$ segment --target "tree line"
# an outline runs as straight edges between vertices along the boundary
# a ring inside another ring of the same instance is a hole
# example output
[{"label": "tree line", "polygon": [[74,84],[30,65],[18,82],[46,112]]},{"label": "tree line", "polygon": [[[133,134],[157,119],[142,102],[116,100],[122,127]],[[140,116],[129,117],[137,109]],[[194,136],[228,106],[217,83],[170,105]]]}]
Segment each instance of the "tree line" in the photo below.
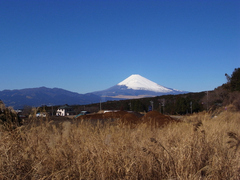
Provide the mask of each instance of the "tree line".
[{"label": "tree line", "polygon": [[[106,102],[102,104],[102,108],[107,109],[114,110],[118,109],[119,110],[123,110],[139,112],[145,112],[149,111],[149,106],[153,106],[153,110],[155,110],[165,114],[185,114],[203,111],[206,110],[206,111],[213,110],[219,107],[223,107],[232,104],[236,110],[240,110],[240,68],[235,68],[231,75],[225,74],[227,82],[211,91],[206,91],[195,93],[191,93],[175,95],[166,95],[148,98],[134,99],[129,100],[111,101]],[[93,104],[90,105],[85,106],[91,108],[95,107],[96,110],[99,104]]]},{"label": "tree line", "polygon": [[[121,110],[139,112],[147,112],[150,110],[155,110],[160,112],[164,114],[170,114],[174,115],[179,114],[181,115],[186,114],[204,111],[213,110],[219,107],[224,107],[230,104],[232,104],[236,110],[240,110],[240,68],[235,68],[231,75],[225,74],[227,82],[211,91],[206,91],[195,93],[191,93],[175,95],[167,95],[137,99],[120,100],[116,101],[110,101],[85,105],[76,105],[72,106],[76,113],[77,114],[84,110],[91,112],[97,112],[100,110]],[[47,112],[51,115],[55,115],[57,110],[58,106],[48,107],[49,106],[45,106],[38,108],[39,111],[43,111]],[[16,118],[9,109],[3,111],[3,107],[0,113],[0,118],[3,122],[10,117],[10,116]],[[26,106],[23,112],[27,114],[31,107]]]}]

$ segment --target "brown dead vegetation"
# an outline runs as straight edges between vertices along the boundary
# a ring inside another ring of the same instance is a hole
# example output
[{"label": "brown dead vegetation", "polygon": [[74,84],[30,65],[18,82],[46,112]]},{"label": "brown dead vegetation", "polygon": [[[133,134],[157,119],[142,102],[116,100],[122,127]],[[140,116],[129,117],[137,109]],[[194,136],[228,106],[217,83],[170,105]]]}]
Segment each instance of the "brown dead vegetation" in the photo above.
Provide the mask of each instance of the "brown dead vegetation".
[{"label": "brown dead vegetation", "polygon": [[155,127],[161,127],[167,124],[172,122],[176,122],[176,120],[175,120],[169,116],[165,115],[162,114],[156,111],[151,111],[146,114],[146,115],[142,117],[142,122],[148,125],[148,126]]},{"label": "brown dead vegetation", "polygon": [[[11,131],[0,129],[0,157],[1,161],[0,166],[0,179],[115,179],[177,179],[181,180],[190,179],[195,180],[204,179],[208,180],[213,179],[228,179],[235,180],[240,179],[239,173],[240,171],[240,136],[239,132],[240,126],[239,122],[240,116],[239,112],[222,111],[215,113],[201,113],[183,117],[183,123],[170,123],[160,128],[155,128],[146,124],[154,121],[153,125],[168,122],[173,122],[171,118],[155,112],[149,112],[141,118],[134,114],[123,112],[103,114],[97,117],[119,118],[115,122],[121,121],[128,124],[122,127],[115,123],[98,123],[94,125],[87,120],[76,119],[71,122],[67,121],[55,123],[51,119],[38,122],[40,119],[32,119],[32,123],[17,128]],[[135,125],[135,129],[128,125]],[[136,123],[145,121],[147,123]]]},{"label": "brown dead vegetation", "polygon": [[101,114],[91,114],[78,117],[78,119],[91,121],[98,120],[110,120],[115,121],[119,124],[121,124],[121,127],[125,126],[129,126],[132,128],[133,128],[140,124],[146,124],[147,126],[156,127],[162,127],[167,124],[173,122],[177,122],[177,121],[169,116],[165,115],[162,114],[156,111],[151,111],[147,113],[143,116],[144,115],[137,114],[133,112],[119,111],[115,112],[109,112]]}]

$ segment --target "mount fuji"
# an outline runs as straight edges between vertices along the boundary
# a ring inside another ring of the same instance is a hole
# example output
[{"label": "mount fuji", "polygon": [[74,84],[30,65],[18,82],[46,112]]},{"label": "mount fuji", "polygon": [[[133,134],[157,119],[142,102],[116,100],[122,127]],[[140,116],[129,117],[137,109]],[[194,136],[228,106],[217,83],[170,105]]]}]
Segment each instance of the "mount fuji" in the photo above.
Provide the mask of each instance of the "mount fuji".
[{"label": "mount fuji", "polygon": [[159,96],[161,95],[174,94],[181,94],[186,93],[188,92],[165,87],[160,85],[142,76],[137,74],[133,74],[127,78],[116,85],[109,88],[105,90],[101,91],[91,92],[94,94],[102,97],[103,98],[107,98],[128,99]]},{"label": "mount fuji", "polygon": [[98,91],[90,93],[84,94],[80,94],[62,89],[56,88],[49,88],[43,87],[35,88],[31,88],[16,90],[6,90],[0,91],[0,99],[4,102],[6,106],[11,106],[15,108],[15,109],[22,108],[26,105],[38,107],[44,104],[48,104],[61,105],[66,103],[70,105],[77,104],[83,105],[84,104],[97,103],[101,100],[102,102],[110,100],[132,99],[136,98],[151,97],[164,95],[169,94],[179,94],[188,93],[185,91],[181,91],[169,88],[167,88],[136,74],[134,74],[124,80],[116,85],[102,91]]}]

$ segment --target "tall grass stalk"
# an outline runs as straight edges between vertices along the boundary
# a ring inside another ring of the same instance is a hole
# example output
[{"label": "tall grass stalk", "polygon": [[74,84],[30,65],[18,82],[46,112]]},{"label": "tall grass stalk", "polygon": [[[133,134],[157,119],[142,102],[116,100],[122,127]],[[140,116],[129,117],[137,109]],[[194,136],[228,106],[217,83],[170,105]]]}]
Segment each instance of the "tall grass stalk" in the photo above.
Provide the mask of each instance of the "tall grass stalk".
[{"label": "tall grass stalk", "polygon": [[111,123],[99,123],[93,124],[85,121],[56,123],[52,121],[33,122],[10,131],[1,130],[0,135],[0,179],[183,179],[231,179],[235,180],[240,179],[240,166],[239,145],[240,113],[226,112],[222,112],[216,116],[206,113],[195,114],[191,116],[185,117],[184,122],[180,123],[173,123],[161,128],[152,129],[145,124],[139,124],[136,128],[124,127]]}]

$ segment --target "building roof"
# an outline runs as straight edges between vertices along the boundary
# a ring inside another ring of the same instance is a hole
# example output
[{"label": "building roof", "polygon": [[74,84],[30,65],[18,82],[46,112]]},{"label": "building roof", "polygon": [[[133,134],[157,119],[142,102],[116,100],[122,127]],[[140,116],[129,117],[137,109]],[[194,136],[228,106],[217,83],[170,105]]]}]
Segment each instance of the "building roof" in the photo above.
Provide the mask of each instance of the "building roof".
[{"label": "building roof", "polygon": [[71,109],[72,107],[66,104],[66,105],[60,107],[57,109]]}]

